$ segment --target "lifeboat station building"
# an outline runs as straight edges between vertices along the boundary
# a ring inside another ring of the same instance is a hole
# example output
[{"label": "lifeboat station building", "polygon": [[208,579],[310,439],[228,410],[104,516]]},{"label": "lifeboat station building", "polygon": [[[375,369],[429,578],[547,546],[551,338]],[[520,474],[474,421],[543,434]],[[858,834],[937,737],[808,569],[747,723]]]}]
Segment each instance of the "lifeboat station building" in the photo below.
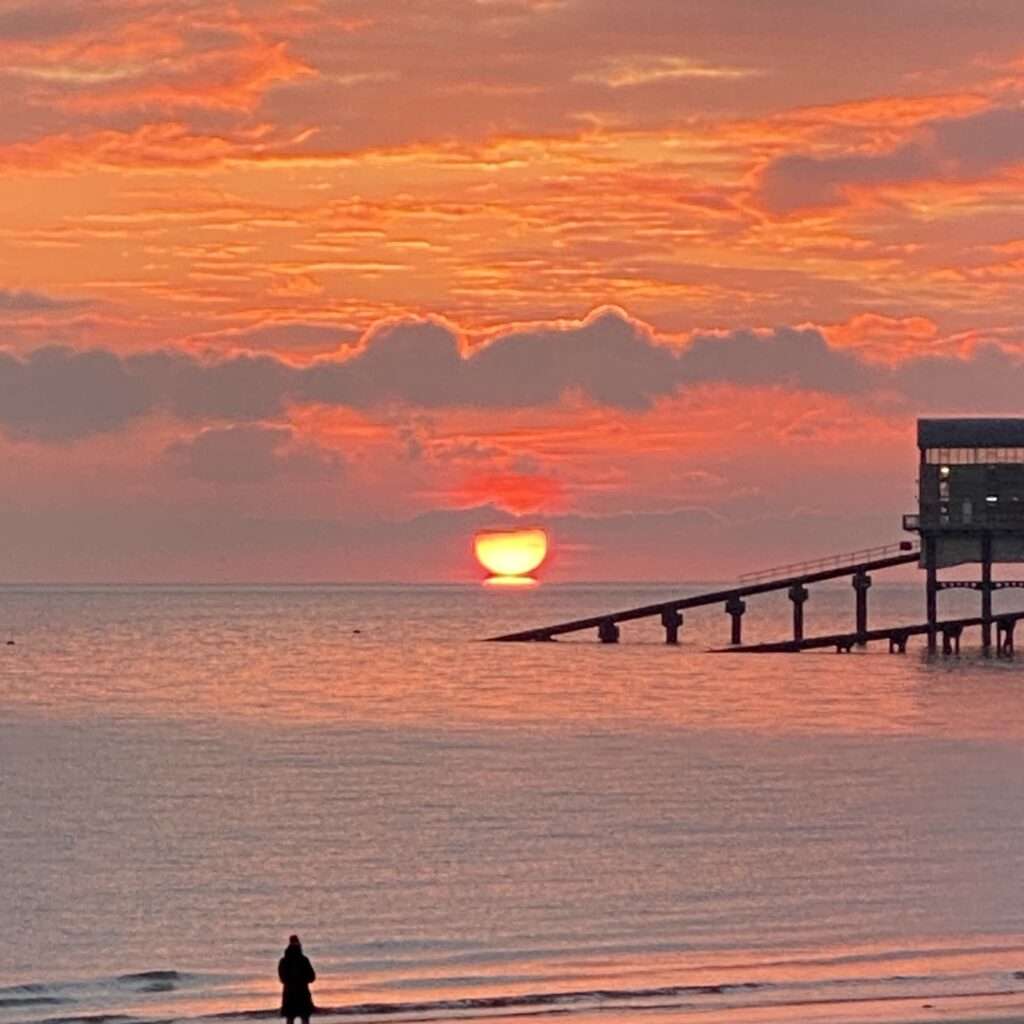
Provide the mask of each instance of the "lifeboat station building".
[{"label": "lifeboat station building", "polygon": [[[981,594],[982,638],[984,649],[991,647],[992,590],[1021,584],[992,583],[992,564],[999,562],[1024,562],[1024,419],[962,418],[918,420],[917,436],[919,453],[919,512],[904,517],[904,528],[920,535],[920,564],[926,573],[926,608],[930,646],[934,646],[938,591],[948,586],[976,588]],[[939,569],[976,562],[981,568],[979,581],[940,583]]]}]

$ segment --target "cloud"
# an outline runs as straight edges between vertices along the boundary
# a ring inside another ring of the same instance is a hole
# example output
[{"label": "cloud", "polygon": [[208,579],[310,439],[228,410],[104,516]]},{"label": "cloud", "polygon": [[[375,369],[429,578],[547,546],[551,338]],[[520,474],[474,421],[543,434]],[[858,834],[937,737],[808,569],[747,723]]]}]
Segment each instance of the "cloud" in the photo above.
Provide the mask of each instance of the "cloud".
[{"label": "cloud", "polygon": [[[271,45],[249,37],[242,46],[205,52],[184,50],[175,61],[160,62],[156,67],[121,66],[110,68],[72,68],[62,77],[54,79],[51,68],[35,69],[36,77],[80,87],[60,100],[69,109],[79,111],[115,111],[146,107],[166,111],[193,108],[213,110],[248,110],[257,107],[265,92],[276,84],[313,76],[312,69],[289,55],[284,44]],[[81,91],[85,85],[93,86],[89,92]]]},{"label": "cloud", "polygon": [[796,154],[779,157],[767,165],[760,177],[758,194],[763,205],[773,212],[786,213],[801,209],[833,206],[844,202],[851,187],[898,184],[927,177],[938,169],[931,155],[918,145],[906,145],[887,153],[837,156],[812,156]]},{"label": "cloud", "polygon": [[186,420],[257,420],[277,418],[283,412],[292,369],[278,359],[245,354],[218,361],[205,361],[182,352],[166,350],[126,356],[102,349],[77,350],[67,346],[47,346],[20,357],[0,351],[0,427],[14,439],[65,442],[120,430],[149,413],[164,410]]},{"label": "cloud", "polygon": [[[821,329],[810,327],[696,333],[685,342],[670,344],[656,337],[651,328],[617,309],[605,307],[581,321],[558,321],[505,328],[470,349],[452,326],[441,320],[413,318],[380,323],[354,348],[297,366],[269,353],[242,352],[218,357],[168,349],[122,355],[102,349],[79,351],[62,345],[39,349],[21,357],[0,353],[0,428],[14,438],[62,442],[123,429],[142,416],[160,412],[188,422],[212,425],[282,421],[293,407],[316,405],[365,411],[391,409],[512,411],[584,404],[637,413],[681,391],[714,383],[754,389],[774,388],[839,395],[899,394],[908,402],[955,408],[992,402],[1012,408],[1024,383],[1024,363],[1004,346],[977,344],[970,354],[955,345],[915,359],[912,346],[901,350],[902,361],[880,359],[877,342],[869,352],[830,343]],[[204,444],[252,443],[257,436],[268,442],[271,436],[242,434],[207,438]]]},{"label": "cloud", "polygon": [[772,331],[734,331],[723,334],[696,334],[679,360],[687,383],[722,382],[751,386],[780,385],[795,389],[847,394],[868,390],[879,382],[878,374],[851,355],[831,347],[817,328],[779,328]]},{"label": "cloud", "polygon": [[193,132],[184,124],[177,122],[151,122],[130,130],[111,129],[80,133],[61,132],[0,147],[0,167],[10,170],[47,172],[80,170],[86,168],[133,168],[142,170],[203,168],[223,163],[246,154],[253,156],[260,146],[240,134],[236,136],[229,132]]},{"label": "cloud", "polygon": [[931,133],[935,151],[939,161],[953,161],[953,173],[959,177],[985,175],[1024,161],[1024,107],[1002,107],[987,110],[961,118],[940,119],[927,126]]},{"label": "cloud", "polygon": [[0,288],[0,312],[28,313],[47,312],[79,307],[85,304],[80,300],[57,298],[36,291],[26,290],[13,290]]},{"label": "cloud", "polygon": [[[646,409],[658,398],[672,393],[679,384],[678,359],[672,350],[658,343],[649,327],[614,307],[606,307],[591,314],[578,324],[540,326],[501,333],[470,361],[476,403],[493,406],[554,404],[567,394],[576,393],[599,404],[626,409]],[[515,389],[507,386],[517,380]]]},{"label": "cloud", "polygon": [[303,400],[364,407],[392,402],[429,408],[446,407],[524,408],[551,405],[574,393],[597,403],[627,409],[646,408],[658,397],[672,393],[679,379],[677,358],[670,349],[657,343],[649,328],[616,309],[604,308],[577,322],[558,322],[506,329],[466,355],[462,352],[458,335],[450,326],[439,320],[405,320],[389,323],[371,331],[360,350],[349,360],[322,362],[305,373],[297,396]]},{"label": "cloud", "polygon": [[63,346],[37,350],[24,359],[0,352],[0,425],[13,438],[60,442],[120,429],[149,410],[152,405],[143,383],[130,371],[120,356],[101,350],[79,352]]},{"label": "cloud", "polygon": [[229,8],[207,14],[197,23],[180,1],[160,5],[107,3],[97,0],[90,4],[89,18],[82,18],[80,4],[31,9],[28,5],[0,14],[0,47],[5,51],[0,74],[29,81],[32,86],[25,98],[29,104],[55,111],[117,115],[142,108],[169,110],[248,111],[258,104],[266,91],[277,84],[311,76],[313,71],[289,53],[287,39],[272,33],[273,18],[250,17],[251,13]]},{"label": "cloud", "polygon": [[638,86],[665,81],[699,79],[728,81],[752,77],[762,73],[755,69],[725,65],[711,64],[685,57],[666,55],[639,56],[607,58],[599,70],[581,73],[575,76],[575,81],[602,84],[614,89]]},{"label": "cloud", "polygon": [[463,403],[466,397],[462,358],[456,333],[440,321],[411,319],[387,323],[371,330],[362,347],[352,358],[342,362],[323,360],[304,373],[299,389],[299,399],[333,405],[364,407],[393,402],[430,408]]},{"label": "cloud", "polygon": [[918,126],[911,139],[889,150],[822,155],[788,154],[772,159],[761,171],[757,193],[759,200],[770,211],[783,214],[803,209],[837,206],[849,200],[852,190],[930,181],[963,181],[994,174],[1024,161],[1024,107],[996,107],[959,117],[933,119]]},{"label": "cloud", "polygon": [[245,328],[236,328],[193,336],[189,341],[221,347],[233,347],[254,350],[275,350],[283,352],[320,354],[333,352],[354,345],[360,338],[360,333],[355,327],[296,321],[264,323]]},{"label": "cloud", "polygon": [[906,362],[893,370],[891,381],[894,390],[906,397],[913,408],[930,414],[1020,415],[1024,390],[1024,362],[995,343],[982,343],[975,347],[969,358],[934,355],[923,356]]},{"label": "cloud", "polygon": [[344,468],[343,460],[336,453],[299,441],[291,427],[248,425],[206,429],[190,439],[173,443],[165,452],[166,461],[179,474],[206,482],[221,484],[246,484],[266,482],[281,477],[312,477],[319,480],[326,474],[340,474]]},{"label": "cloud", "polygon": [[98,85],[138,76],[144,69],[140,66],[124,65],[116,67],[100,68],[96,67],[46,66],[22,66],[12,65],[4,69],[7,74],[54,83],[78,86]]},{"label": "cloud", "polygon": [[562,481],[553,476],[508,472],[484,472],[471,475],[455,487],[435,496],[443,499],[445,504],[461,507],[470,507],[490,503],[515,514],[534,513],[542,509],[548,511],[564,502],[566,498],[565,488]]},{"label": "cloud", "polygon": [[440,321],[411,319],[386,323],[372,330],[350,358],[329,358],[299,369],[270,354],[243,353],[212,359],[168,349],[122,356],[102,349],[81,352],[66,346],[46,347],[20,358],[6,354],[0,361],[0,423],[12,437],[64,441],[120,429],[149,412],[164,411],[188,421],[256,421],[280,418],[290,403],[314,403],[363,409],[391,403],[424,408],[459,407],[522,408],[554,404],[573,391],[597,403],[627,408],[645,408],[658,396],[670,394],[680,381],[677,356],[655,342],[647,329],[618,311],[604,310],[576,324],[558,324],[506,331],[467,356],[454,329]]},{"label": "cloud", "polygon": [[209,360],[170,350],[124,357],[124,365],[131,378],[139,382],[148,396],[151,410],[163,409],[186,420],[233,420],[249,421],[275,419],[282,415],[298,371],[279,359],[266,355],[244,353],[221,359]]},{"label": "cloud", "polygon": [[90,10],[88,14],[81,4],[63,4],[52,0],[45,5],[31,4],[18,5],[0,12],[0,41],[45,41],[78,33],[93,23],[94,12]]},{"label": "cloud", "polygon": [[679,381],[678,359],[670,349],[657,343],[649,328],[614,307],[599,310],[579,322],[556,322],[508,329],[493,335],[486,343],[464,356],[454,329],[439,321],[400,321],[370,333],[363,348],[349,361],[325,364],[310,371],[301,395],[310,400],[365,406],[392,401],[426,407],[458,406],[513,409],[552,405],[573,393],[599,404],[628,409],[646,408],[657,398],[671,393]]},{"label": "cloud", "polygon": [[844,323],[823,326],[821,330],[832,347],[849,351],[856,354],[858,358],[898,364],[933,349],[958,350],[957,339],[941,338],[937,324],[929,318],[920,316],[890,317],[873,313],[859,313]]}]

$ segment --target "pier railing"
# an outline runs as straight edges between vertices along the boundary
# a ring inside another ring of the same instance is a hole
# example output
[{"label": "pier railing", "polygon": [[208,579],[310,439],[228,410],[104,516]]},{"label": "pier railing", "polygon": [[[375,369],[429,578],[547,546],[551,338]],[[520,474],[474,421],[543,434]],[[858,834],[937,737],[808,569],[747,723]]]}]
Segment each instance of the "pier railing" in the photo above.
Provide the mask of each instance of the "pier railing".
[{"label": "pier railing", "polygon": [[902,554],[917,551],[917,546],[911,541],[902,541],[897,543],[838,554],[817,559],[788,564],[742,574],[737,578],[742,584],[764,582],[777,579],[787,579],[803,576],[821,571],[873,562]]}]

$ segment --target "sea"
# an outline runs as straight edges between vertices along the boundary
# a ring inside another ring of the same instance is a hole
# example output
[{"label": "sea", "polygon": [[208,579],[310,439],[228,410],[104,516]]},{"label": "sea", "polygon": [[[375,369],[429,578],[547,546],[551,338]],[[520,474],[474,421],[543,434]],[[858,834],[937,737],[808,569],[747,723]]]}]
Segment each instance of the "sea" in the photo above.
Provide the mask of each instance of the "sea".
[{"label": "sea", "polygon": [[[545,645],[485,643],[487,636],[700,592],[702,585],[551,585],[508,588],[467,586],[0,586],[0,1024],[122,1024],[270,1020],[278,1015],[277,957],[296,932],[318,973],[313,994],[323,1022],[487,1021],[559,1016],[569,1022],[699,1022],[1024,1020],[1024,674],[1021,661],[982,657],[969,630],[960,657],[928,657],[918,639],[900,656],[879,645],[860,651],[762,655],[713,652],[729,640],[723,607],[687,612],[679,647],[665,646],[658,621],[625,623],[620,645],[601,645],[592,632]],[[872,625],[922,620],[923,589],[916,578],[871,589]],[[839,584],[814,587],[806,611],[808,634],[852,628],[854,591]],[[784,638],[791,613],[785,596],[749,598],[746,639]],[[943,593],[943,614],[976,614],[977,593]],[[1024,592],[999,591],[997,607],[1020,607]]]}]

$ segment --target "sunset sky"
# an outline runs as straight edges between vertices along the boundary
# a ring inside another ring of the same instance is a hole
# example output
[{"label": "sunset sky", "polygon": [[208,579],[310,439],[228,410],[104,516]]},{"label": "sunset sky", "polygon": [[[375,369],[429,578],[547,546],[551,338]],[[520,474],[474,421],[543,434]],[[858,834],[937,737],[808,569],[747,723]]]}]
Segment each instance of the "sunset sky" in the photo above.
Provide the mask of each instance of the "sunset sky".
[{"label": "sunset sky", "polygon": [[454,580],[478,578],[471,541],[476,528],[544,525],[553,537],[549,579],[715,579],[768,564],[894,541],[915,497],[914,419],[921,414],[1024,414],[1024,4],[1017,0],[316,0],[55,0],[0,3],[0,435],[2,580]]}]

